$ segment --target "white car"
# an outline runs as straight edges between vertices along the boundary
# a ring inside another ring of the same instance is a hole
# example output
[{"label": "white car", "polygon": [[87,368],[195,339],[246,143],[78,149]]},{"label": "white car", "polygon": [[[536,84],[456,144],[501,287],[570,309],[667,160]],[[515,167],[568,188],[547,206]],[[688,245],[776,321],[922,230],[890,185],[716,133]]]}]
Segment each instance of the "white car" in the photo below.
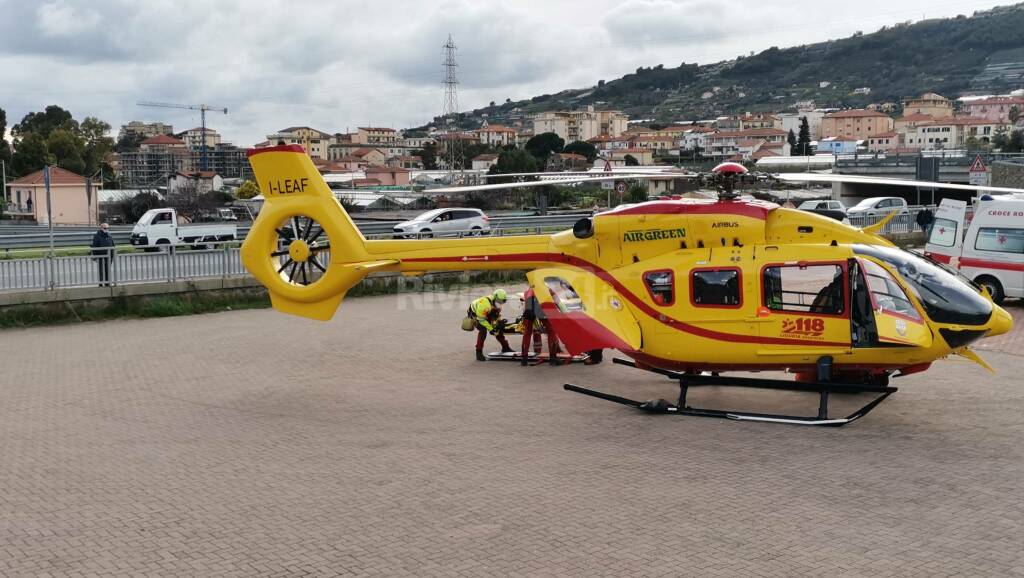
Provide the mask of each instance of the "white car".
[{"label": "white car", "polygon": [[846,213],[846,208],[839,200],[808,200],[801,203],[797,208],[800,210],[815,211],[819,210],[836,211]]},{"label": "white car", "polygon": [[473,236],[489,234],[490,230],[489,218],[479,209],[471,208],[445,208],[428,211],[411,220],[397,224],[393,229],[393,238],[410,238],[444,236]]},{"label": "white car", "polygon": [[904,213],[908,213],[908,207],[905,199],[898,197],[873,197],[864,199],[851,208],[847,209],[846,214],[850,217],[871,217],[887,215],[892,212]]}]

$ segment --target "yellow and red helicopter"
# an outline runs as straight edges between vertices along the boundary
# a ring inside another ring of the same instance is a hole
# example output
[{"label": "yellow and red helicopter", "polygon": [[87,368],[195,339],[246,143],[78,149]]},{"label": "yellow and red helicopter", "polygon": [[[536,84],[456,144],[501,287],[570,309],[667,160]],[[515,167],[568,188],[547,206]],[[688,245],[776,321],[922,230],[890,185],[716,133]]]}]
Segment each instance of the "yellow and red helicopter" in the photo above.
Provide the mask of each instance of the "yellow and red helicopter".
[{"label": "yellow and red helicopter", "polygon": [[[720,188],[719,200],[669,200],[623,205],[580,220],[572,229],[550,235],[365,240],[300,146],[285,145],[249,150],[249,159],[266,202],[241,248],[244,265],[268,290],[275,310],[319,320],[330,320],[348,290],[370,273],[387,271],[415,275],[438,271],[524,269],[547,318],[570,354],[615,348],[634,360],[614,362],[657,372],[679,381],[679,401],[636,401],[568,384],[566,389],[655,412],[818,425],[842,425],[863,416],[894,391],[888,378],[925,371],[936,361],[955,353],[989,368],[969,347],[979,339],[1008,332],[1013,320],[987,293],[950,270],[902,249],[878,234],[885,220],[860,230],[831,218],[756,200],[743,200],[733,191],[737,183],[752,178],[741,165],[726,162],[704,177]],[[819,413],[812,417],[763,414],[692,408],[685,402],[689,386],[722,385],[812,391],[820,393]],[[837,392],[877,392],[873,401],[845,418],[828,418],[828,395]],[[794,381],[723,376],[722,372],[782,370],[797,374]],[[537,186],[544,181],[441,189],[446,192]],[[774,175],[780,179],[834,181],[836,175]],[[618,175],[573,177],[580,182],[624,178]],[[894,179],[874,179],[885,184],[908,184]]]}]

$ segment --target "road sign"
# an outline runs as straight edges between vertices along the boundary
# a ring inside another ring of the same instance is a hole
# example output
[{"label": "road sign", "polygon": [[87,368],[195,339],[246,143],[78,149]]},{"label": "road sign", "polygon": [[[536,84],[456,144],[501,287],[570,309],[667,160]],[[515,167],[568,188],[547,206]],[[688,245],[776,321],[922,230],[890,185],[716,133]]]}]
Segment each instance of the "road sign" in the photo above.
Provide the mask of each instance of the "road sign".
[{"label": "road sign", "polygon": [[609,181],[602,181],[601,184],[601,188],[604,190],[614,190],[615,184],[613,181],[607,180]]},{"label": "road sign", "polygon": [[987,168],[985,164],[982,159],[981,155],[977,155],[975,159],[969,168],[969,172],[973,173],[976,172],[987,172]]},{"label": "road sign", "polygon": [[616,181],[615,188],[616,192],[621,195],[625,194],[627,189],[626,183],[623,181]]},{"label": "road sign", "polygon": [[980,155],[977,155],[969,169],[969,184],[976,186],[987,186],[990,184],[989,179],[990,174]]}]

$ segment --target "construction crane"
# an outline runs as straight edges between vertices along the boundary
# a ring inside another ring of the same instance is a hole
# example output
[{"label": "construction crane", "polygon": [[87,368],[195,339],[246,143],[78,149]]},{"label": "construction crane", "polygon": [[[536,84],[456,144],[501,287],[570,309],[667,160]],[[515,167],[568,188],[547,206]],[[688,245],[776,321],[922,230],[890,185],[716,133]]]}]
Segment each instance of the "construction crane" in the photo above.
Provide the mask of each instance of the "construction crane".
[{"label": "construction crane", "polygon": [[201,129],[202,133],[201,142],[201,170],[208,170],[206,139],[207,141],[205,116],[207,111],[217,111],[227,115],[228,111],[227,107],[218,107],[204,104],[190,105],[143,101],[139,101],[136,105],[147,107],[169,108],[193,110],[200,110],[201,118]]}]

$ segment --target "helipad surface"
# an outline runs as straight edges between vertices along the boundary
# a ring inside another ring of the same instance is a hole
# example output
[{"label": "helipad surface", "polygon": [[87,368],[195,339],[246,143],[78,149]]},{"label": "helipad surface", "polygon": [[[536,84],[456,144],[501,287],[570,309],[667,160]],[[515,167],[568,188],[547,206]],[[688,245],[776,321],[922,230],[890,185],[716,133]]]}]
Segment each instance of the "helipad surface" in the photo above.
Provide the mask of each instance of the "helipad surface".
[{"label": "helipad surface", "polygon": [[[493,576],[497,575],[640,576],[717,575],[998,576],[1024,574],[1024,308],[1011,305],[1019,323],[1014,334],[981,348],[998,376],[964,361],[945,361],[930,372],[894,381],[902,389],[867,417],[843,429],[825,429],[640,414],[624,407],[565,392],[560,385],[568,381],[638,398],[673,396],[670,381],[620,366],[530,367],[472,360],[472,336],[457,329],[468,294],[453,298],[443,294],[418,298],[391,296],[348,300],[329,324],[288,317],[269,310],[0,332],[0,574]],[[815,395],[715,388],[691,393],[693,403],[741,409],[814,413]],[[840,400],[838,409],[856,406],[860,400]]]}]

